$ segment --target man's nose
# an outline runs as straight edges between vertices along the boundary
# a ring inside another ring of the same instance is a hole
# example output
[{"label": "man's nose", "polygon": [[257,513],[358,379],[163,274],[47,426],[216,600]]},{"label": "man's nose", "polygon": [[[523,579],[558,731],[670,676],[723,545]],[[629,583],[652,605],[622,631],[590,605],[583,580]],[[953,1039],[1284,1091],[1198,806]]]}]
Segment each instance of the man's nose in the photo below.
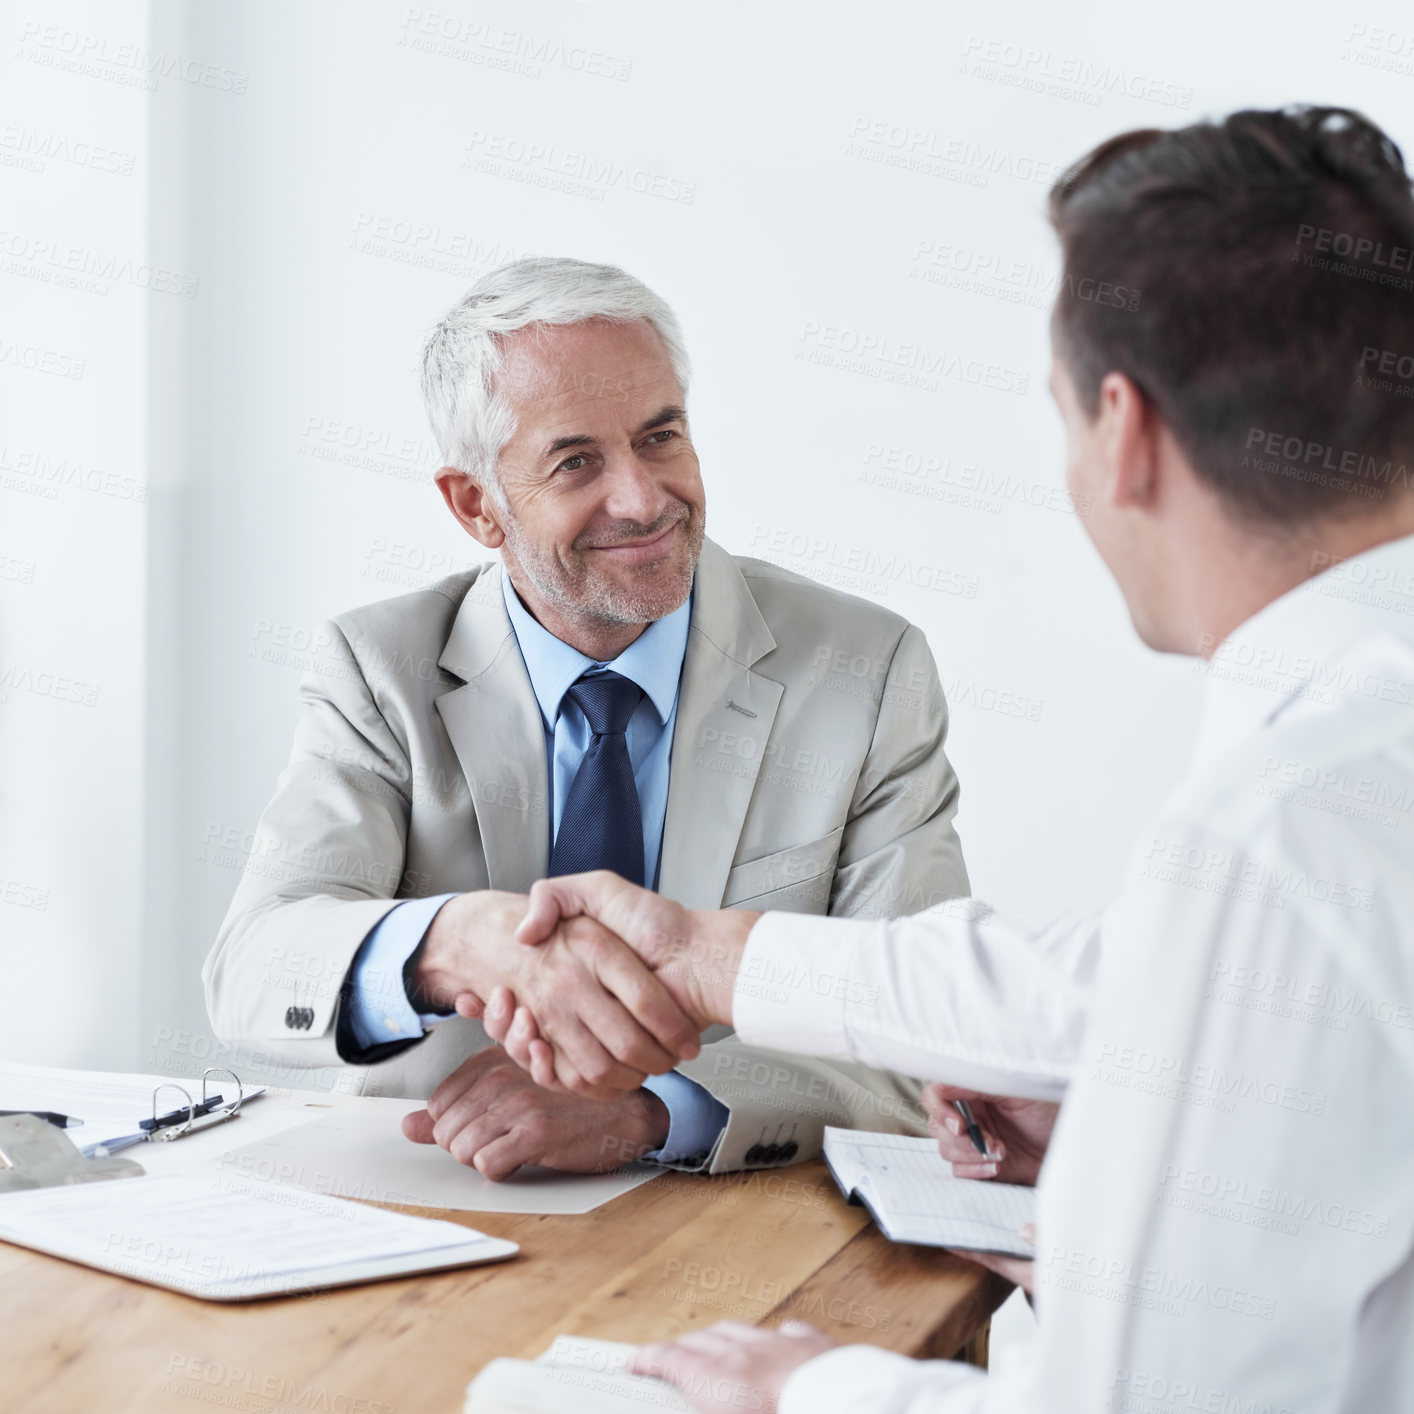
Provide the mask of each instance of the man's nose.
[{"label": "man's nose", "polygon": [[653,523],[661,516],[670,499],[658,480],[654,470],[631,451],[612,458],[606,468],[607,494],[603,508],[612,519],[632,521],[645,525]]}]

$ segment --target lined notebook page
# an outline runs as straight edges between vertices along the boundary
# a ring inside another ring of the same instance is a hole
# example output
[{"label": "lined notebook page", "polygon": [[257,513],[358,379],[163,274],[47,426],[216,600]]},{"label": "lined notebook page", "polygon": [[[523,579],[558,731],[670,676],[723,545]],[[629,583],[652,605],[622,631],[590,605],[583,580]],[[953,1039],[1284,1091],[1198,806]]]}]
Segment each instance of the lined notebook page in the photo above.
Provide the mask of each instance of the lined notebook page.
[{"label": "lined notebook page", "polygon": [[824,1154],[843,1192],[856,1194],[866,1203],[888,1237],[896,1241],[1026,1256],[1033,1255],[1020,1236],[1021,1228],[1034,1221],[1034,1188],[953,1177],[932,1139],[859,1132],[826,1127]]}]

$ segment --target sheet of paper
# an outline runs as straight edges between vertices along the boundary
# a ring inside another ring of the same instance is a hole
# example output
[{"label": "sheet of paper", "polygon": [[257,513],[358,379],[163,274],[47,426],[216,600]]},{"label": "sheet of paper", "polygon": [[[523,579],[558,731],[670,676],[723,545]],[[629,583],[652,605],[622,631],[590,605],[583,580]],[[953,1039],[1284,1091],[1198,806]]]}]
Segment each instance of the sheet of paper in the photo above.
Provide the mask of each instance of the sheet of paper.
[{"label": "sheet of paper", "polygon": [[182,1174],[212,1165],[223,1154],[237,1147],[256,1143],[277,1133],[328,1115],[341,1106],[358,1103],[353,1097],[301,1092],[271,1091],[261,1098],[259,1104],[244,1108],[238,1118],[168,1143],[147,1143],[122,1150],[122,1155],[138,1160],[150,1175]]},{"label": "sheet of paper", "polygon": [[238,1285],[269,1276],[304,1273],[352,1263],[431,1252],[475,1242],[485,1235],[449,1222],[421,1219],[311,1194],[301,1194],[295,1203],[287,1191],[261,1184],[232,1185],[205,1177],[175,1176],[55,1187],[0,1195],[0,1238],[35,1244],[145,1280],[188,1280],[211,1286]]},{"label": "sheet of paper", "polygon": [[401,1118],[420,1107],[417,1100],[361,1097],[338,1107],[325,1117],[287,1129],[258,1142],[236,1146],[202,1168],[337,1196],[420,1207],[487,1212],[542,1214],[579,1214],[588,1212],[658,1176],[661,1171],[645,1164],[602,1175],[567,1175],[544,1169],[524,1169],[507,1181],[494,1183],[458,1162],[439,1146],[414,1144],[402,1134]]},{"label": "sheet of paper", "polygon": [[843,1189],[857,1189],[894,1240],[1026,1255],[1019,1233],[1023,1226],[1034,1221],[1034,1188],[954,1177],[931,1139],[850,1131],[829,1127],[826,1131],[826,1154]]}]

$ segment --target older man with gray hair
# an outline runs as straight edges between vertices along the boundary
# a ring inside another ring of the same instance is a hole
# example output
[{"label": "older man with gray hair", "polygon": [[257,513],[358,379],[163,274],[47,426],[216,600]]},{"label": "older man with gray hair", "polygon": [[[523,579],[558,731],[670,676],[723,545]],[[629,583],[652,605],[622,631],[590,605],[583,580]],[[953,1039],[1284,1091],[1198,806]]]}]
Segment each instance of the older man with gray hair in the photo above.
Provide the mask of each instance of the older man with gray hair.
[{"label": "older man with gray hair", "polygon": [[[305,709],[289,764],[259,825],[257,844],[203,973],[214,1029],[300,1065],[360,1064],[364,1092],[428,1100],[403,1127],[496,1180],[529,1163],[585,1173],[641,1157],[710,1171],[788,1163],[814,1155],[826,1123],[925,1132],[915,1085],[879,1070],[789,1057],[720,1038],[703,1048],[667,995],[617,940],[579,919],[548,953],[512,942],[529,885],[542,878],[604,867],[686,905],[884,918],[969,891],[953,820],[959,787],[944,751],[947,707],[925,636],[897,614],[758,561],[733,557],[705,537],[705,494],[685,408],[689,364],[675,315],[656,294],[619,269],[567,259],[523,259],[486,275],[445,318],[426,343],[422,386],[444,464],[435,479],[450,513],[496,562],[337,617],[327,631],[332,655],[301,683]],[[538,1087],[489,1042],[474,1001],[507,984],[528,1000],[582,1073],[629,1092],[611,1100],[556,1093]],[[575,1016],[575,1002],[599,1009],[591,1026]]]}]

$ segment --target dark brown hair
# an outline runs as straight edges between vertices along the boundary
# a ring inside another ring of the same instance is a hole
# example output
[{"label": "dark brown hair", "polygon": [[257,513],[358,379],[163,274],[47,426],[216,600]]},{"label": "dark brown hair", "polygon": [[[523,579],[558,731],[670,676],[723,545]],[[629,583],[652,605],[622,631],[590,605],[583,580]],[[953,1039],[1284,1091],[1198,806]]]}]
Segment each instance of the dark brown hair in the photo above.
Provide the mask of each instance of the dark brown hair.
[{"label": "dark brown hair", "polygon": [[1274,111],[1246,111],[1173,131],[1140,130],[1109,139],[1075,164],[1050,192],[1050,217],[1063,245],[1064,272],[1052,321],[1057,349],[1087,411],[1097,412],[1100,380],[1112,369],[1130,377],[1155,407],[1196,469],[1243,519],[1272,526],[1296,526],[1330,515],[1372,510],[1408,490],[1414,471],[1414,195],[1399,147],[1367,118],[1348,109],[1303,106]]}]

